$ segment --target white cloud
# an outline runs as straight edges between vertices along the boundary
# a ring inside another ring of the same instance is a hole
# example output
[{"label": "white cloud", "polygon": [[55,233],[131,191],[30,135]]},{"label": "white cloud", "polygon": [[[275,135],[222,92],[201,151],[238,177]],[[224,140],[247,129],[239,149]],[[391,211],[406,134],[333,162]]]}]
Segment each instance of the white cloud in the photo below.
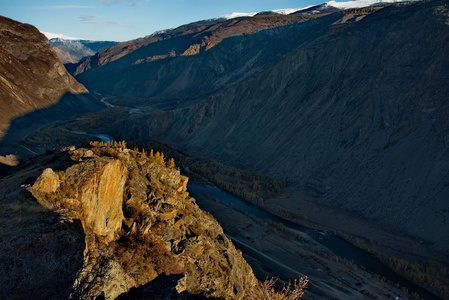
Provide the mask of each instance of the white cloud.
[{"label": "white cloud", "polygon": [[99,7],[93,6],[89,6],[71,5],[56,5],[54,6],[39,6],[31,7],[29,8],[36,9],[84,9],[97,8]]},{"label": "white cloud", "polygon": [[77,21],[83,22],[86,23],[91,23],[95,24],[99,23],[99,19],[100,19],[98,15],[94,15],[82,14],[84,15],[80,15],[77,17]]},{"label": "white cloud", "polygon": [[122,21],[110,20],[106,20],[97,15],[83,14],[84,15],[79,15],[76,20],[80,22],[92,24],[98,24],[113,25],[124,26],[128,26],[131,25],[127,23]]},{"label": "white cloud", "polygon": [[122,3],[127,3],[131,6],[136,6],[141,2],[146,2],[149,0],[97,0],[97,4],[98,3],[102,5],[110,5]]}]

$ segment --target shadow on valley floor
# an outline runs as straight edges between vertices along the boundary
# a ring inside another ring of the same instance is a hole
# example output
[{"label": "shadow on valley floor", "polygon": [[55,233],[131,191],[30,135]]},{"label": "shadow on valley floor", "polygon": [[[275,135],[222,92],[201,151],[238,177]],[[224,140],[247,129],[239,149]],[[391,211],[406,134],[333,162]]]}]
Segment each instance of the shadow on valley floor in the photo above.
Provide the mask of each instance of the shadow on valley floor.
[{"label": "shadow on valley floor", "polygon": [[6,164],[0,163],[0,177],[2,177],[6,175],[11,173],[13,169],[15,168]]},{"label": "shadow on valley floor", "polygon": [[67,299],[76,276],[77,272],[83,265],[83,252],[86,247],[84,234],[81,223],[75,220],[73,224],[62,220],[59,215],[41,206],[26,188],[33,183],[46,167],[56,169],[69,167],[74,163],[67,154],[58,152],[38,157],[18,166],[15,171],[8,176],[0,179],[0,249],[2,249],[0,257],[0,299]]},{"label": "shadow on valley floor", "polygon": [[27,159],[39,153],[29,148],[19,140],[25,139],[28,135],[37,130],[46,126],[69,119],[73,119],[82,114],[97,111],[105,107],[93,94],[75,94],[67,93],[61,97],[59,102],[49,107],[31,112],[15,119],[11,123],[7,132],[0,141],[0,155],[4,159],[0,161],[0,176],[10,173],[14,168],[7,161],[7,155],[15,155],[19,162]]},{"label": "shadow on valley floor", "polygon": [[145,285],[134,288],[118,297],[117,300],[127,300],[134,299],[138,300],[153,299],[180,300],[200,300],[211,299],[205,297],[201,295],[197,295],[191,294],[186,291],[179,293],[177,292],[176,287],[178,285],[178,281],[186,275],[181,274],[177,274],[167,275],[164,273]]}]

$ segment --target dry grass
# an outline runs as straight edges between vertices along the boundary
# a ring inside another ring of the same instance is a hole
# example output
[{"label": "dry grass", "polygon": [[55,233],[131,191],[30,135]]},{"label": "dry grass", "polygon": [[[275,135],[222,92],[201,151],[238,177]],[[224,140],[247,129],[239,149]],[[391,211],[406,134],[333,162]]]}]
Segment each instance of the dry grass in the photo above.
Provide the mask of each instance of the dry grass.
[{"label": "dry grass", "polygon": [[273,278],[265,280],[263,284],[262,293],[262,297],[257,299],[262,299],[285,300],[293,300],[300,299],[304,295],[308,282],[309,281],[307,277],[300,277],[299,280],[294,280],[293,284],[290,282],[283,287],[281,291],[275,291],[274,286],[279,278]]}]

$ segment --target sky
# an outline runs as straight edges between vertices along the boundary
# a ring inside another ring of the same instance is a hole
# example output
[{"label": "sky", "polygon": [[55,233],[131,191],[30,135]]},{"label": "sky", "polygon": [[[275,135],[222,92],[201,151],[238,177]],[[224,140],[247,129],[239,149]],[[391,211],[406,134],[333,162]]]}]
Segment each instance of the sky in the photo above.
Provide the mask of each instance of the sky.
[{"label": "sky", "polygon": [[92,40],[101,40],[124,41],[146,36],[156,31],[175,27],[196,21],[214,18],[234,12],[243,12],[247,13],[287,8],[297,8],[324,2],[319,0],[0,0],[0,15],[25,23],[33,25],[41,31],[62,34],[71,37]]}]

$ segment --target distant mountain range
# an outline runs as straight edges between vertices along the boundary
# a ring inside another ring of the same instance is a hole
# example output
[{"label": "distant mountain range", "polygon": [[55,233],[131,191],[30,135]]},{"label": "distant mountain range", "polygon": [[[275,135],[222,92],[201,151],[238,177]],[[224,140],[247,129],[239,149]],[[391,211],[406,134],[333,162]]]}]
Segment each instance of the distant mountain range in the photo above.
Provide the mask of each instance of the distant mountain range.
[{"label": "distant mountain range", "polygon": [[50,43],[59,58],[63,64],[73,64],[77,63],[83,59],[91,56],[103,49],[117,44],[117,42],[111,41],[97,41],[85,40],[73,37],[69,37],[61,34],[55,34],[44,32],[42,32],[49,40]]},{"label": "distant mountain range", "polygon": [[316,5],[312,5],[304,7],[289,9],[279,9],[270,11],[266,11],[249,13],[244,13],[236,12],[220,16],[213,20],[225,20],[242,17],[252,17],[258,15],[278,15],[301,14],[317,14],[327,12],[336,11],[342,9],[361,8],[375,5],[400,2],[403,2],[403,0],[356,0],[352,1],[341,2],[331,1],[324,3]]}]

